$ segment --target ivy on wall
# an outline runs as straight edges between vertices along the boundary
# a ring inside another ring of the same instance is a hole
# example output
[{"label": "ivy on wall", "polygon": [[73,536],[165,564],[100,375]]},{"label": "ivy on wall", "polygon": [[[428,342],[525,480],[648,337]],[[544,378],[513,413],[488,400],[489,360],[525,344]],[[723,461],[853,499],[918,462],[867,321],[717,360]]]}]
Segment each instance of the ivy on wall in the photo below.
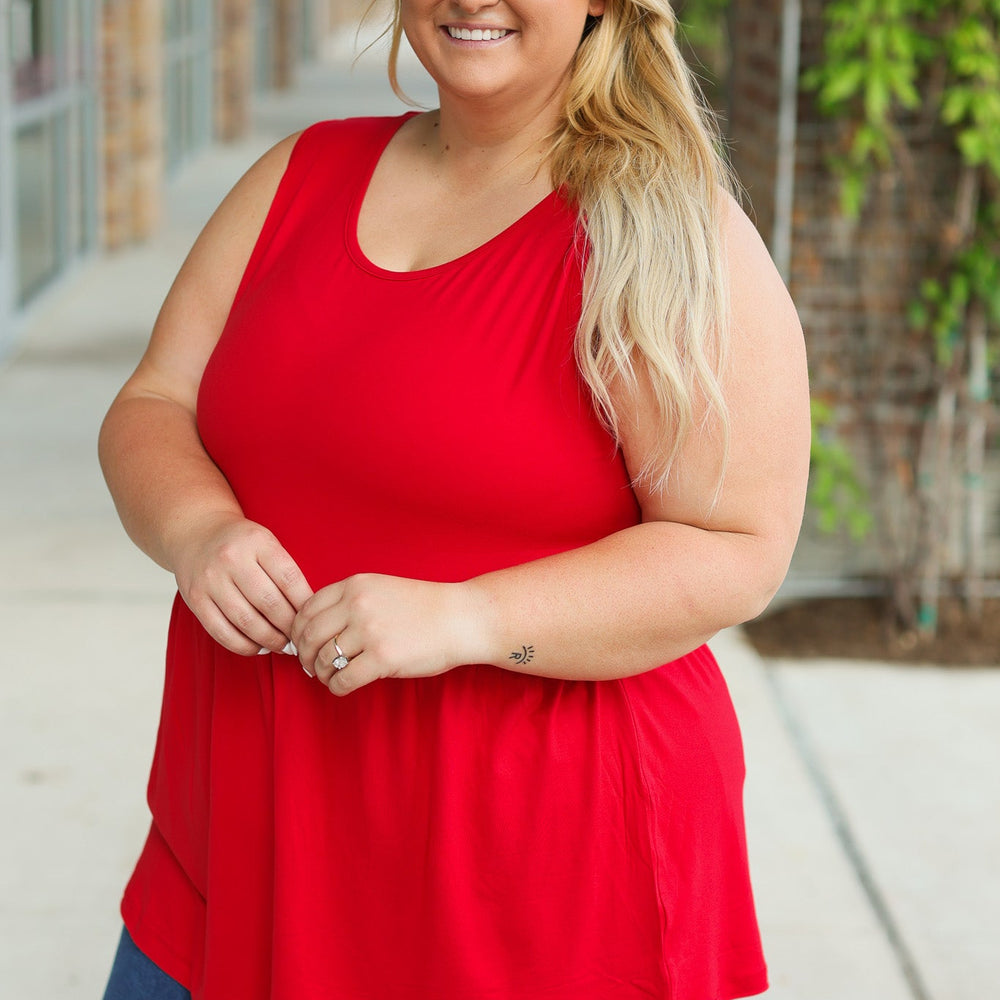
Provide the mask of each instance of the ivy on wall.
[{"label": "ivy on wall", "polygon": [[[949,215],[942,221],[938,246],[907,312],[911,328],[928,336],[935,398],[910,486],[924,512],[915,558],[907,569],[917,577],[914,600],[900,600],[896,610],[902,622],[927,635],[934,634],[944,568],[943,543],[956,512],[950,501],[955,465],[964,465],[963,592],[971,615],[981,614],[983,593],[982,555],[987,531],[984,479],[990,400],[990,371],[995,367],[1000,318],[1000,0],[834,0],[825,6],[824,62],[805,73],[803,84],[815,92],[821,111],[844,122],[848,137],[845,150],[830,163],[841,182],[841,211],[855,219],[862,211],[877,176],[912,158],[901,122],[918,114],[948,138],[959,166]],[[904,585],[895,592],[910,593]]]},{"label": "ivy on wall", "polygon": [[[845,529],[853,540],[859,541],[869,533],[873,524],[867,491],[859,476],[851,453],[837,435],[835,416],[831,408],[820,399],[814,398],[811,405],[812,426],[811,471],[808,501],[816,516],[816,523],[823,533],[832,534]],[[681,39],[710,99],[718,105],[722,100],[730,55],[728,34],[726,30],[730,0],[682,0],[675,5]]]},{"label": "ivy on wall", "polygon": [[[823,4],[823,62],[806,70],[801,83],[814,94],[820,112],[841,123],[843,142],[829,164],[840,185],[840,210],[846,217],[859,220],[880,181],[913,172],[919,157],[910,145],[916,120],[949,147],[956,163],[951,192],[932,196],[940,216],[938,244],[930,252],[905,316],[915,350],[926,353],[932,397],[911,463],[890,463],[879,471],[894,482],[874,481],[870,499],[859,481],[849,452],[838,440],[832,411],[819,400],[813,400],[813,469],[809,498],[822,530],[846,529],[860,539],[872,525],[898,522],[900,497],[915,515],[913,528],[894,532],[904,547],[885,562],[898,625],[930,636],[936,628],[939,597],[948,568],[944,539],[961,535],[962,589],[971,616],[982,614],[983,558],[988,529],[984,476],[992,402],[991,375],[996,376],[1000,335],[1000,0],[831,0]],[[727,68],[728,47],[725,29],[730,0],[679,0],[676,10],[688,43],[716,96]]]}]

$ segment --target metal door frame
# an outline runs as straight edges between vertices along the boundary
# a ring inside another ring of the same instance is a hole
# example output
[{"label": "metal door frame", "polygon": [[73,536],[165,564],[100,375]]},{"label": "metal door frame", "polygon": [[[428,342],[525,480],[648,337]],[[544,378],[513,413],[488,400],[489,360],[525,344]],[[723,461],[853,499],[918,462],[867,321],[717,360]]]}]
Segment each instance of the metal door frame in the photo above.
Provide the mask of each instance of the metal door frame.
[{"label": "metal door frame", "polygon": [[[174,174],[191,158],[201,152],[211,143],[213,132],[212,112],[214,83],[213,66],[215,28],[212,4],[192,3],[191,8],[193,22],[189,31],[177,38],[168,37],[165,22],[163,28],[164,61],[163,66],[163,113],[165,169],[168,176]],[[179,80],[183,66],[189,66],[192,72],[192,89],[186,93],[186,106],[180,108],[179,121],[173,121],[171,101],[174,91],[171,84]],[[183,133],[189,126],[191,131],[192,144],[188,146],[186,137]],[[177,135],[177,126],[182,134]]]},{"label": "metal door frame", "polygon": [[14,220],[15,212],[13,172],[13,140],[10,47],[8,34],[11,12],[9,0],[0,0],[0,358],[8,352],[14,341],[14,243],[15,237]]},{"label": "metal door frame", "polygon": [[[74,260],[93,251],[97,246],[99,221],[98,144],[100,113],[97,89],[98,0],[78,0],[82,79],[67,76],[68,10],[65,0],[54,0],[57,80],[52,90],[15,105],[12,84],[13,68],[9,59],[10,0],[0,0],[0,354],[7,352],[15,341],[26,310],[73,265]],[[18,182],[16,175],[15,143],[19,130],[41,122],[54,123],[55,158],[57,174],[55,189],[55,266],[52,274],[21,303],[17,254]],[[81,130],[77,158],[68,155],[74,140],[68,131],[75,126]],[[70,238],[79,227],[79,246]],[[79,216],[71,221],[70,210],[79,211]]]}]

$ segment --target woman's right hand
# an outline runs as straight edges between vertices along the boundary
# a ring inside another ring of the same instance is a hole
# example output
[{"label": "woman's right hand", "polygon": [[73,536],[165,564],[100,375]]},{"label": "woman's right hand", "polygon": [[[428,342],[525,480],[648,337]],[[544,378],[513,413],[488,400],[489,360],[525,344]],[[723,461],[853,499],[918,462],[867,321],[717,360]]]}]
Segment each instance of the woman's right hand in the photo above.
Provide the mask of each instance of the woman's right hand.
[{"label": "woman's right hand", "polygon": [[236,294],[298,136],[291,136],[268,151],[229,193],[195,242],[161,309],[142,360],[110,408],[99,437],[101,464],[122,522],[133,541],[156,562],[174,574],[183,599],[213,638],[226,648],[243,655],[284,648],[296,612],[313,593],[301,571],[270,531],[245,518],[229,483],[205,449],[197,427],[197,404],[202,376],[227,321]]},{"label": "woman's right hand", "polygon": [[188,606],[213,638],[226,648],[240,655],[254,655],[264,648],[279,652],[286,645],[296,613],[312,595],[312,590],[298,566],[268,529],[242,517],[226,512],[210,517],[184,532],[183,540],[174,550],[172,564],[179,591]]}]

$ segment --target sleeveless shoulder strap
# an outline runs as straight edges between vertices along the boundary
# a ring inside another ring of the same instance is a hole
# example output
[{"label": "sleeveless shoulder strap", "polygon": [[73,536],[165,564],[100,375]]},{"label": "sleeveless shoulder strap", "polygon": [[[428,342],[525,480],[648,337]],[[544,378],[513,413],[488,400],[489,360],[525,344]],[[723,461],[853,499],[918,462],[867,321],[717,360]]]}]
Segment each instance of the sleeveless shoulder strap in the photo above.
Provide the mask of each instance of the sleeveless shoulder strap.
[{"label": "sleeveless shoulder strap", "polygon": [[234,299],[234,306],[272,253],[280,253],[285,235],[304,217],[311,218],[319,210],[335,225],[347,210],[358,186],[368,175],[373,150],[380,150],[405,118],[413,113],[395,117],[376,117],[323,121],[305,128],[297,139],[268,211]]}]

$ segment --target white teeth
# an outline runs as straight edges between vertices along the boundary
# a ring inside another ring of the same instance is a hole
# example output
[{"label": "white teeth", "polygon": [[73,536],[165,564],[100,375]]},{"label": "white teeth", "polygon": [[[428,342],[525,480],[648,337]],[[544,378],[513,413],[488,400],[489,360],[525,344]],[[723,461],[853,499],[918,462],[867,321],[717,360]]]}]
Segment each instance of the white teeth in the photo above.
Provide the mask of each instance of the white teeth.
[{"label": "white teeth", "polygon": [[464,40],[489,40],[502,38],[508,33],[506,29],[478,29],[458,28],[449,26],[447,30],[452,38]]}]

